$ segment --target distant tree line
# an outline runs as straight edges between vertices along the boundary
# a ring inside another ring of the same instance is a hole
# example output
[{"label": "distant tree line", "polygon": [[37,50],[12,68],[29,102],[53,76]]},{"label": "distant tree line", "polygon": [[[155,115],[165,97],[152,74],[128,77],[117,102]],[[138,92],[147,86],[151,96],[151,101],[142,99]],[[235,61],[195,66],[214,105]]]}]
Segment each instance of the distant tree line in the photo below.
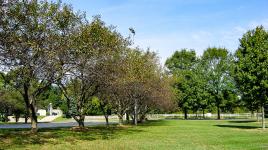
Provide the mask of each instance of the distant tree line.
[{"label": "distant tree line", "polygon": [[240,41],[239,47],[234,54],[230,53],[227,49],[214,47],[207,48],[204,52],[202,56],[197,56],[194,50],[183,49],[175,52],[165,63],[169,74],[171,74],[175,80],[173,87],[176,94],[177,104],[182,112],[184,112],[185,116],[186,120],[188,111],[197,112],[202,110],[204,118],[204,112],[210,112],[216,109],[217,111],[217,118],[221,119],[220,112],[234,112],[235,108],[245,108],[253,113],[255,111],[259,112],[260,108],[262,113],[262,125],[265,129],[264,114],[264,106],[267,105],[268,97],[268,32],[261,26],[253,30],[251,30],[244,34]]}]

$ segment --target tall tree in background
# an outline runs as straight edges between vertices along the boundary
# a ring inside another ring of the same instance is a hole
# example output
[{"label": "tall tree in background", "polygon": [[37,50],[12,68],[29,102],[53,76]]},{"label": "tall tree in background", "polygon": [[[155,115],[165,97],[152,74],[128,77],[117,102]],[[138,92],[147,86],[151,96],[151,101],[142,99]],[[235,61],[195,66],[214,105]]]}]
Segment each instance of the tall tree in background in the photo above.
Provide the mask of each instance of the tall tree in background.
[{"label": "tall tree in background", "polygon": [[203,55],[202,58],[205,62],[205,69],[206,75],[205,73],[206,79],[207,77],[209,91],[214,98],[215,101],[214,101],[217,108],[217,118],[220,119],[221,107],[223,107],[224,101],[223,92],[226,90],[232,88],[230,87],[232,82],[230,74],[231,64],[231,56],[226,49],[222,48],[218,48],[212,47],[214,48],[209,48],[205,50]]},{"label": "tall tree in background", "polygon": [[7,78],[9,77],[7,75],[1,72],[0,73],[0,121],[6,122],[9,121],[8,116],[8,115],[12,115],[11,114],[15,116],[15,121],[17,122],[20,116],[25,113],[25,108],[24,106],[23,99],[19,92],[15,90],[14,89],[12,86],[11,87]]},{"label": "tall tree in background", "polygon": [[239,88],[242,92],[244,99],[249,106],[250,107],[258,105],[262,108],[262,128],[265,129],[264,105],[267,104],[268,98],[268,40],[268,32],[261,26],[253,30],[251,30],[244,34],[240,41],[240,45],[236,53],[236,58],[235,79]]},{"label": "tall tree in background", "polygon": [[165,64],[169,70],[174,76],[176,78],[176,82],[174,85],[174,87],[177,92],[178,104],[180,108],[182,108],[183,111],[185,115],[184,118],[187,119],[187,114],[191,106],[192,101],[196,99],[195,98],[194,88],[191,87],[194,82],[193,78],[194,74],[194,69],[196,65],[197,59],[195,51],[191,50],[183,49],[181,51],[177,51],[169,58],[167,60]]},{"label": "tall tree in background", "polygon": [[192,87],[194,92],[193,94],[195,97],[194,103],[191,104],[194,112],[198,110],[201,110],[203,115],[203,118],[205,118],[205,112],[207,109],[211,109],[213,106],[211,105],[213,100],[213,99],[209,91],[209,88],[206,76],[205,77],[206,72],[206,68],[205,62],[203,59],[199,58],[197,60],[196,66],[194,67],[193,74]]}]

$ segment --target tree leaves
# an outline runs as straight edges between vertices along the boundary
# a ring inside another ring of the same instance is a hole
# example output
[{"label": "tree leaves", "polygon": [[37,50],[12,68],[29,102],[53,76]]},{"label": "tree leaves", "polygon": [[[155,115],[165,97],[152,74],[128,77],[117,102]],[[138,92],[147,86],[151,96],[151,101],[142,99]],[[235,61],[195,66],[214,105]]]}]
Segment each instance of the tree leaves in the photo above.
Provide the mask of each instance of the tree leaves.
[{"label": "tree leaves", "polygon": [[240,46],[236,52],[236,58],[237,58],[235,70],[236,74],[235,78],[237,83],[239,87],[243,93],[245,100],[249,100],[248,107],[251,107],[250,101],[255,103],[253,99],[256,99],[258,101],[258,105],[262,105],[267,102],[267,98],[264,98],[267,96],[268,70],[267,65],[268,67],[268,34],[262,26],[247,32],[243,36],[240,40]]}]

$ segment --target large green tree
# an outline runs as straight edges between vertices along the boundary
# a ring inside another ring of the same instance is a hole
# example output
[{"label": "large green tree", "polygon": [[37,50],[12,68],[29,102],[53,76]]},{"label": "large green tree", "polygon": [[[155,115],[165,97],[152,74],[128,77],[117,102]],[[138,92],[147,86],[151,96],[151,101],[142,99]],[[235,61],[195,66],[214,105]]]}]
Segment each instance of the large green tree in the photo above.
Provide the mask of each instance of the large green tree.
[{"label": "large green tree", "polygon": [[246,100],[246,104],[250,107],[258,105],[262,108],[262,128],[265,129],[264,109],[264,105],[267,104],[268,98],[268,40],[268,32],[261,26],[253,30],[251,30],[244,34],[240,41],[240,45],[236,53],[236,59],[235,78],[238,86],[242,92],[243,96],[242,99]]},{"label": "large green tree", "polygon": [[202,58],[205,62],[205,75],[207,80],[208,88],[208,89],[210,93],[213,97],[214,98],[214,102],[217,108],[217,118],[220,119],[221,108],[224,107],[224,91],[227,90],[232,89],[232,84],[231,69],[231,65],[232,61],[231,56],[228,51],[224,48],[219,48],[213,47],[205,50],[203,55]]},{"label": "large green tree", "polygon": [[206,68],[205,62],[203,59],[199,58],[197,60],[196,66],[194,67],[193,74],[192,85],[191,87],[193,91],[192,96],[193,94],[194,99],[191,104],[192,106],[192,110],[197,113],[198,110],[201,110],[203,115],[203,118],[205,118],[205,111],[212,108],[214,106],[212,105],[213,99],[211,93],[209,92],[209,88],[206,76],[205,77],[206,72]]},{"label": "large green tree", "polygon": [[167,59],[165,66],[166,64],[166,66],[176,79],[175,78],[176,81],[174,85],[175,91],[177,92],[178,106],[183,110],[184,114],[184,118],[187,119],[187,114],[190,109],[192,109],[193,104],[197,104],[194,101],[196,100],[195,93],[196,88],[194,88],[195,80],[194,82],[195,78],[194,70],[196,66],[197,60],[196,54],[194,50],[191,50],[183,49],[180,51],[176,51],[171,57]]}]

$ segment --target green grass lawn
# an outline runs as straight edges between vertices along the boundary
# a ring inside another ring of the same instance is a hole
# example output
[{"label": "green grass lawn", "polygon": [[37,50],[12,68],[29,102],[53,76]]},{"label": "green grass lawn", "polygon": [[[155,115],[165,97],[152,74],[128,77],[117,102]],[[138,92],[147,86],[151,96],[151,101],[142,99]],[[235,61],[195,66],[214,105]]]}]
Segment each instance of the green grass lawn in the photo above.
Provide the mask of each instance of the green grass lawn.
[{"label": "green grass lawn", "polygon": [[61,116],[62,117],[59,117],[53,120],[53,122],[66,122],[72,120],[71,118],[65,118]]},{"label": "green grass lawn", "polygon": [[46,117],[47,116],[37,116],[37,119],[40,120]]},{"label": "green grass lawn", "polygon": [[258,128],[261,124],[248,120],[226,120],[222,121],[212,120],[161,120],[159,121],[151,121],[137,127],[129,126],[117,127],[119,126],[111,126],[109,129],[103,126],[95,127],[88,127],[88,131],[81,132],[73,131],[68,128],[54,129],[40,129],[38,135],[33,135],[25,130],[0,130],[0,149],[20,149],[37,149],[41,150],[54,149],[96,149],[100,150],[107,149],[161,149],[165,150],[170,149],[192,149],[196,150],[209,149],[209,150],[214,149],[218,150],[223,149],[239,149],[243,150],[248,149],[268,149],[268,128],[265,132]]}]

